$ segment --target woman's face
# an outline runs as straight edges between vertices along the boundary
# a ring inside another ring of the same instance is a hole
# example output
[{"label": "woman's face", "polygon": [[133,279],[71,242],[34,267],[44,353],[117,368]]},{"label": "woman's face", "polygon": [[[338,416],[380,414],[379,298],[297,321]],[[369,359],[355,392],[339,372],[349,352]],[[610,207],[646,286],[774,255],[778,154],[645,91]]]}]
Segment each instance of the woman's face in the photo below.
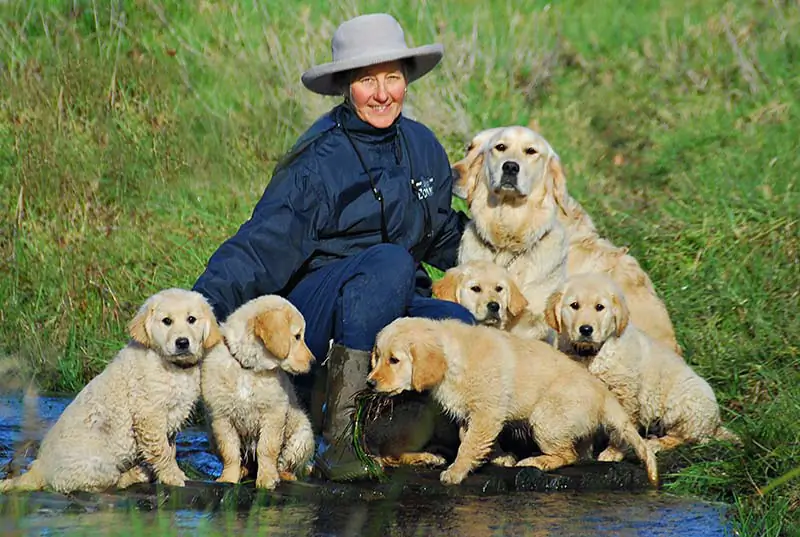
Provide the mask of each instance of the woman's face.
[{"label": "woman's face", "polygon": [[385,128],[390,126],[400,114],[406,92],[407,84],[400,62],[393,61],[364,68],[357,71],[350,85],[350,100],[358,115],[362,120],[377,128]]}]

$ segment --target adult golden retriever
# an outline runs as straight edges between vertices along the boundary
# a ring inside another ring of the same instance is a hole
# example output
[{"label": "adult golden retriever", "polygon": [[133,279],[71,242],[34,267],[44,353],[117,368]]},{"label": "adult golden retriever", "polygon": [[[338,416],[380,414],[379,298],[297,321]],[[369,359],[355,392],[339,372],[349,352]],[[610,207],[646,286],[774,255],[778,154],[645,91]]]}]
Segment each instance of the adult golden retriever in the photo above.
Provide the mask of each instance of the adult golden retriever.
[{"label": "adult golden retriever", "polygon": [[616,444],[628,443],[645,463],[650,481],[657,485],[658,473],[655,457],[621,406],[605,386],[582,367],[544,342],[518,337],[490,327],[468,325],[456,320],[435,320],[420,318],[400,318],[379,332],[371,359],[372,369],[366,381],[375,391],[395,395],[407,390],[421,391],[430,390],[430,394],[452,416],[467,426],[455,460],[439,477],[443,484],[458,484],[487,457],[504,425],[513,421],[527,421],[543,454],[518,461],[517,466],[532,466],[549,471],[578,461],[577,442],[591,437],[600,425],[608,426]]},{"label": "adult golden retriever", "polygon": [[[559,334],[559,348],[585,366],[611,390],[634,421],[647,429],[659,422],[665,435],[647,440],[655,452],[673,448],[685,442],[704,442],[713,438],[737,441],[738,437],[721,426],[719,408],[713,390],[674,350],[653,339],[631,323],[625,295],[613,280],[602,274],[591,273],[571,276],[562,288],[549,298],[546,319]],[[618,459],[623,455],[613,447],[607,450],[607,458]]]},{"label": "adult golden retriever", "polygon": [[[555,152],[542,137],[538,144],[552,157],[549,162],[548,179],[550,186],[545,192],[550,195],[556,208],[556,217],[566,229],[568,238],[568,250],[566,260],[566,271],[568,275],[586,272],[599,272],[608,274],[623,290],[627,296],[632,318],[641,329],[655,339],[681,353],[669,315],[650,278],[627,248],[618,247],[608,240],[600,236],[591,218],[582,206],[568,194],[565,175]],[[468,148],[465,157],[453,165],[454,177],[454,193],[466,200],[477,222],[487,221],[487,215],[503,218],[499,212],[488,211],[483,200],[488,193],[481,185],[487,181],[486,155],[492,155],[495,137],[508,128],[492,128],[478,133]],[[507,132],[524,132],[528,129],[516,127]],[[463,259],[474,257],[466,254]]]},{"label": "adult golden retriever", "polygon": [[44,438],[38,455],[26,473],[14,479],[0,482],[0,491],[49,489],[63,493],[80,490],[94,492],[116,487],[124,488],[134,483],[149,481],[153,476],[166,485],[183,486],[187,478],[176,462],[175,436],[188,418],[200,394],[200,360],[213,348],[222,346],[219,329],[211,309],[201,294],[181,289],[167,289],[147,299],[129,325],[131,340],[97,377],[91,380],[68,406]]},{"label": "adult golden retriever", "polygon": [[202,396],[209,416],[215,449],[223,461],[223,470],[217,481],[238,483],[243,473],[242,458],[255,458],[257,463],[256,488],[274,489],[281,480],[294,480],[297,473],[305,471],[313,456],[315,445],[311,422],[299,403],[289,376],[308,372],[314,359],[304,340],[305,322],[300,312],[288,300],[276,295],[266,295],[249,301],[233,312],[220,327],[226,344],[217,347],[208,354],[202,364]]},{"label": "adult golden retriever", "polygon": [[538,331],[537,338],[547,340],[555,338],[553,332],[543,320],[544,300],[566,278],[566,263],[568,244],[566,230],[557,217],[558,210],[554,191],[560,168],[557,157],[545,139],[525,127],[508,127],[495,130],[480,148],[471,167],[475,172],[475,180],[471,182],[467,197],[472,218],[463,234],[459,250],[459,264],[477,260],[491,261],[507,269],[516,281],[527,301],[534,320],[533,325]]},{"label": "adult golden retriever", "polygon": [[491,326],[513,333],[522,337],[531,337],[537,340],[540,333],[534,317],[528,309],[528,302],[507,270],[493,262],[477,260],[460,264],[446,271],[442,278],[433,283],[433,291],[436,297],[461,304],[472,313],[478,323],[485,326]]}]

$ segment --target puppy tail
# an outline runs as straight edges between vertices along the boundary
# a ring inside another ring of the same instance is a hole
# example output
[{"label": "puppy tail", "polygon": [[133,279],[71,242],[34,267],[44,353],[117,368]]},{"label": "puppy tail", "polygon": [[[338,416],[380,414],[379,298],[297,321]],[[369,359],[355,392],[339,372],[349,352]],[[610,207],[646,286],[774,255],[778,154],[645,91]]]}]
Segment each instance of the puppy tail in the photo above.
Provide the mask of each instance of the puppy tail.
[{"label": "puppy tail", "polygon": [[640,435],[635,425],[631,422],[630,418],[615,398],[609,392],[609,396],[606,401],[606,413],[607,425],[611,427],[621,440],[632,448],[640,460],[644,463],[650,483],[657,488],[659,485],[659,474],[655,452]]},{"label": "puppy tail", "polygon": [[4,493],[14,491],[36,491],[43,490],[46,485],[44,478],[37,468],[36,461],[34,461],[29,470],[25,473],[15,478],[0,481],[0,493]]},{"label": "puppy tail", "polygon": [[713,437],[717,440],[729,442],[736,445],[742,445],[742,441],[740,437],[735,433],[720,424],[715,433]]}]

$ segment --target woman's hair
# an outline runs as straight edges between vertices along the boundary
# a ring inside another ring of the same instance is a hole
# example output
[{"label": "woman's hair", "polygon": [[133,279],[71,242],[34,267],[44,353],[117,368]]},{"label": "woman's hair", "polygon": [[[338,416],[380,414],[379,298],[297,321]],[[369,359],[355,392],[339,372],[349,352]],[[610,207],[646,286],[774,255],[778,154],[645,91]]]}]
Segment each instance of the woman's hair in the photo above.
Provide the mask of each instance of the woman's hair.
[{"label": "woman's hair", "polygon": [[[349,99],[349,91],[350,85],[354,80],[356,75],[360,69],[353,69],[334,74],[333,81],[335,85],[346,100]],[[409,59],[400,60],[400,69],[407,83],[408,81],[408,74],[414,67],[416,62],[416,58],[407,58]]]}]

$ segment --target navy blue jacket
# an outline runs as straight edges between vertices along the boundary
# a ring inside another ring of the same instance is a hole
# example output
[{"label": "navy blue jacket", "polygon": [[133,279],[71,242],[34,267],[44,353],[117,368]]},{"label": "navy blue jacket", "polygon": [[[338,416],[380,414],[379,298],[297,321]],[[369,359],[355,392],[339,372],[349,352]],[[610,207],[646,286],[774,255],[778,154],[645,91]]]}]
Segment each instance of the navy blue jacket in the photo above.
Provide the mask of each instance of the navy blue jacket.
[{"label": "navy blue jacket", "polygon": [[[452,175],[446,153],[432,132],[421,124],[402,116],[386,129],[376,129],[360,119],[348,105],[340,104],[319,119],[299,140],[278,166],[249,220],[211,256],[204,272],[193,287],[208,299],[220,321],[245,302],[265,294],[288,295],[297,283],[311,272],[382,242],[380,205],[371,188],[370,180],[352,144],[356,144],[384,200],[386,225],[390,242],[407,249],[418,264],[423,261],[444,270],[455,265],[463,224],[462,218],[451,207]],[[417,272],[417,289],[422,294],[430,296],[430,281],[421,268]]]}]

